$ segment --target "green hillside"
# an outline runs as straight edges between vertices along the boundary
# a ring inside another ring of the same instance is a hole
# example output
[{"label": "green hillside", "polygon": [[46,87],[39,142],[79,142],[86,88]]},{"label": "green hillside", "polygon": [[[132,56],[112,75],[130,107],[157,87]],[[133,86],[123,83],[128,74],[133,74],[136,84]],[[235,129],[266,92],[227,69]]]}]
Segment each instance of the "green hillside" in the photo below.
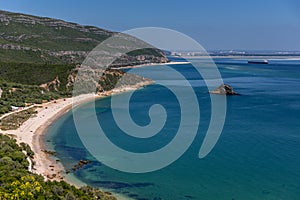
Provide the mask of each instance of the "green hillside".
[{"label": "green hillside", "polygon": [[[53,19],[3,11],[0,11],[0,61],[8,62],[43,63],[81,63],[89,52],[100,43],[111,36],[116,33],[110,31],[91,26],[84,26],[74,23],[67,22],[57,19]],[[130,60],[139,55],[145,55],[157,57],[158,59],[153,59],[152,62],[160,62],[160,58],[164,58],[164,54],[160,51],[156,49],[136,51],[133,53],[129,53]],[[124,46],[120,46],[120,48],[124,48]]]},{"label": "green hillside", "polygon": [[[78,72],[81,68],[90,66],[81,64],[92,49],[115,33],[95,27],[66,22],[61,20],[8,12],[0,10],[0,115],[9,112],[13,108],[31,105],[71,96],[74,83]],[[109,194],[90,187],[76,188],[63,181],[57,182],[44,181],[42,176],[26,171],[29,164],[25,157],[32,157],[33,153],[27,145],[23,143],[19,146],[16,141],[0,133],[0,199],[98,199],[116,199]],[[133,41],[137,41],[136,45],[144,42],[122,35],[123,42],[111,45],[107,44],[109,48],[103,54],[109,59],[115,59],[113,63],[107,64],[107,69],[97,69],[92,67],[87,70],[88,75],[95,72],[100,75],[93,82],[98,90],[93,92],[100,92],[113,89],[120,78],[125,75],[129,78],[122,82],[121,85],[131,85],[149,80],[142,77],[127,74],[117,69],[118,67],[148,63],[155,63],[168,62],[162,50],[151,48],[132,51],[118,58],[114,53],[126,49],[135,49]],[[35,110],[31,109],[13,114],[0,120],[1,128],[6,129],[19,127]],[[81,93],[88,92],[83,86]],[[27,155],[21,152],[26,151]]]},{"label": "green hillside", "polygon": [[[91,26],[84,26],[74,23],[66,22],[61,20],[15,13],[0,11],[0,89],[1,93],[0,104],[0,115],[11,110],[11,106],[21,106],[32,103],[39,103],[53,99],[71,96],[75,77],[80,65],[85,59],[91,50],[103,41],[116,33],[106,30]],[[134,45],[139,45],[144,42],[131,37],[122,35],[123,40],[119,43],[109,44],[104,56],[115,59],[108,67],[119,67],[139,64],[168,62],[162,51],[154,48],[141,49],[132,51],[120,57],[116,57],[114,53],[126,49],[133,49]],[[120,71],[107,72],[104,77],[99,77],[99,91],[108,90],[112,89],[117,81],[124,74]],[[127,84],[133,84],[143,80],[135,75]]]}]

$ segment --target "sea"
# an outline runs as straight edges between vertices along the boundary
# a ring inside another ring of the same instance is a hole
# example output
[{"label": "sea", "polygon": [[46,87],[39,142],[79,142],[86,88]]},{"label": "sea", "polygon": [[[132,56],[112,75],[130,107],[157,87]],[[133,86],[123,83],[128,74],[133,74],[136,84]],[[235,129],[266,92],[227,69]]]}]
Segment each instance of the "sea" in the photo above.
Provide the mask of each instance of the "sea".
[{"label": "sea", "polygon": [[[53,123],[48,129],[43,139],[48,148],[57,152],[57,158],[70,173],[68,176],[72,176],[86,184],[119,194],[130,199],[145,200],[188,200],[192,199],[201,200],[300,200],[300,69],[300,60],[278,59],[269,58],[269,64],[248,64],[246,59],[239,59],[217,58],[213,63],[197,59],[193,60],[202,67],[210,69],[211,65],[216,65],[224,83],[228,84],[241,95],[226,96],[226,114],[224,126],[216,144],[210,153],[203,158],[199,159],[199,152],[210,123],[212,102],[208,87],[202,77],[191,64],[169,65],[172,69],[183,75],[189,83],[177,79],[171,74],[164,71],[164,66],[152,66],[140,68],[136,71],[150,72],[149,79],[153,75],[182,91],[191,86],[199,104],[200,115],[199,126],[195,137],[188,149],[177,159],[168,165],[156,170],[143,173],[124,172],[106,165],[90,153],[84,145],[77,131],[71,110]],[[126,135],[114,120],[111,104],[111,97],[98,99],[93,103],[85,103],[76,108],[76,112],[80,112],[83,120],[89,125],[91,115],[96,112],[98,120],[108,138],[117,146],[128,151],[141,154],[163,148],[173,140],[179,127],[181,112],[176,96],[168,88],[158,84],[152,84],[134,92],[131,98],[129,110],[133,121],[140,126],[145,126],[150,123],[149,108],[155,104],[160,104],[165,108],[167,115],[165,126],[156,136],[145,138],[137,138]],[[80,160],[91,160],[92,162],[75,171],[71,169]],[[117,94],[118,98],[125,98],[125,94]],[[87,129],[87,138],[90,133],[93,129]],[[125,109],[121,105],[118,109]]]}]

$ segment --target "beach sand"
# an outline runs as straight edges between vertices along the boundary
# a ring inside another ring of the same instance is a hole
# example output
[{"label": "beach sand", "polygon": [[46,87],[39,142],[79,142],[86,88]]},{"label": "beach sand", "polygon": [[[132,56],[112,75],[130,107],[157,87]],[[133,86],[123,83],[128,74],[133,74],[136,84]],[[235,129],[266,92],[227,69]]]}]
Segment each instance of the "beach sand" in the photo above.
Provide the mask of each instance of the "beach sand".
[{"label": "beach sand", "polygon": [[[43,142],[43,136],[46,132],[47,128],[57,119],[77,105],[97,99],[129,91],[135,90],[154,83],[153,81],[144,81],[135,85],[118,88],[113,89],[113,90],[97,94],[86,94],[78,96],[75,98],[64,98],[41,104],[33,105],[30,107],[37,106],[37,114],[31,117],[21,125],[18,129],[14,130],[1,131],[1,133],[11,135],[17,140],[17,144],[23,142],[28,144],[34,152],[34,158],[30,160],[33,165],[29,167],[32,172],[42,175],[45,180],[56,181],[63,180],[74,186],[79,187],[86,185],[71,175],[66,176],[65,170],[62,164],[53,156],[43,151],[43,150],[47,150]],[[159,65],[181,64],[185,64],[188,62],[172,62],[168,63],[152,63],[143,65],[123,67],[124,68],[132,68]],[[119,194],[113,194],[118,199],[131,199]],[[8,113],[1,117],[2,118],[13,113],[20,112],[18,111]]]},{"label": "beach sand", "polygon": [[35,153],[34,157],[32,161],[34,163],[32,168],[32,172],[39,174],[43,176],[45,180],[54,180],[58,181],[63,180],[69,183],[78,187],[83,185],[70,180],[66,177],[65,170],[60,162],[55,159],[55,156],[52,156],[44,152],[45,148],[42,137],[45,133],[48,127],[52,123],[58,118],[68,111],[73,107],[83,103],[95,100],[97,98],[106,97],[115,94],[137,89],[153,83],[152,81],[146,81],[132,86],[125,87],[113,89],[112,91],[109,91],[98,94],[86,94],[78,96],[74,98],[70,98],[60,99],[46,103],[41,104],[37,104],[38,108],[36,110],[37,114],[26,121],[16,130],[1,131],[1,133],[12,135],[17,141],[19,143],[23,142],[28,144]]},{"label": "beach sand", "polygon": [[[50,159],[49,155],[44,152],[45,148],[42,141],[41,137],[45,132],[48,126],[56,119],[72,108],[73,102],[73,98],[67,98],[65,99],[61,99],[38,105],[37,104],[38,108],[36,109],[37,113],[35,116],[31,117],[26,121],[16,130],[0,131],[3,133],[13,135],[17,141],[19,143],[23,142],[28,144],[35,153],[33,160],[34,164],[32,168],[32,172],[42,175],[46,180],[60,180],[64,178],[62,173],[64,170],[61,164],[54,160]],[[91,95],[82,95],[82,102],[86,101],[90,101],[94,99]]]}]

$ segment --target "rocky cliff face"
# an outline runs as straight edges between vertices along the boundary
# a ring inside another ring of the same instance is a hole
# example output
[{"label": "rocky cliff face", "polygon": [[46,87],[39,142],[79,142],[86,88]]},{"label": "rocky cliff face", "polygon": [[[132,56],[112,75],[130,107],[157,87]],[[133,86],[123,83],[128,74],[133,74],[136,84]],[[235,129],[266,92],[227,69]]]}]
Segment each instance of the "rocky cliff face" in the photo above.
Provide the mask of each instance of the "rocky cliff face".
[{"label": "rocky cliff face", "polygon": [[226,84],[222,84],[214,90],[208,92],[211,94],[229,95],[240,95],[236,92],[235,92],[231,86]]}]

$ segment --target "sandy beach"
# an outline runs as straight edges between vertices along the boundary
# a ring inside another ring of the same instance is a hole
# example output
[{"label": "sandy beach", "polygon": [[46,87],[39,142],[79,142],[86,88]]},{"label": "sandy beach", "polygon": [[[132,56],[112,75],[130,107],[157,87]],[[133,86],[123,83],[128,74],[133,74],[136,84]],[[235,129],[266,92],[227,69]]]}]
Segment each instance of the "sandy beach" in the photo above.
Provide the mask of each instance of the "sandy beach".
[{"label": "sandy beach", "polygon": [[109,96],[115,94],[137,89],[153,83],[152,81],[146,81],[132,86],[124,87],[120,88],[116,88],[111,91],[109,91],[97,94],[86,94],[78,96],[74,98],[69,98],[54,100],[53,101],[41,104],[37,104],[37,114],[31,117],[21,125],[18,129],[14,130],[1,131],[2,133],[12,135],[17,141],[19,143],[23,142],[28,144],[35,153],[32,163],[34,163],[32,168],[32,172],[39,174],[43,176],[45,180],[57,180],[55,181],[64,180],[73,185],[77,186],[79,185],[67,179],[65,172],[65,170],[62,165],[59,161],[55,160],[55,157],[48,154],[42,150],[46,150],[43,142],[42,137],[45,133],[48,127],[52,123],[58,118],[68,111],[73,107],[86,102],[92,101],[96,99]]},{"label": "sandy beach", "polygon": [[[125,86],[101,93],[95,94],[86,94],[78,96],[74,98],[66,98],[55,100],[41,104],[31,105],[30,108],[36,107],[37,114],[31,117],[26,121],[17,129],[4,131],[0,129],[1,133],[13,136],[17,140],[17,144],[23,142],[28,144],[35,154],[33,159],[29,159],[30,163],[30,171],[42,175],[45,180],[56,181],[63,180],[77,187],[83,186],[83,183],[78,182],[67,176],[63,166],[56,158],[56,157],[43,151],[47,149],[43,142],[43,136],[46,132],[47,128],[57,119],[74,107],[86,102],[93,101],[96,99],[105,97],[129,91],[135,90],[154,83],[153,81],[144,81],[131,86]],[[160,65],[181,64],[185,64],[188,62],[172,62],[168,63],[152,63],[143,65],[123,67],[126,68],[133,68]],[[19,112],[21,111],[15,111],[2,115],[0,118],[3,118],[11,114]],[[119,199],[129,199],[117,194],[115,196]],[[29,108],[30,107],[26,107],[22,110]]]},{"label": "sandy beach", "polygon": [[[37,113],[36,115],[30,118],[21,125],[18,129],[14,130],[0,131],[3,133],[13,135],[17,141],[19,143],[23,142],[28,144],[35,153],[33,161],[34,165],[32,168],[32,172],[42,175],[46,180],[60,180],[64,178],[62,173],[64,170],[60,163],[53,160],[49,158],[49,155],[44,152],[44,146],[41,140],[41,136],[45,133],[45,131],[50,124],[56,119],[72,108],[73,102],[73,98],[67,98],[65,99],[61,99],[38,105],[37,104],[38,108],[36,109]],[[82,95],[82,102],[86,101],[90,101],[94,99],[91,95]]]}]

